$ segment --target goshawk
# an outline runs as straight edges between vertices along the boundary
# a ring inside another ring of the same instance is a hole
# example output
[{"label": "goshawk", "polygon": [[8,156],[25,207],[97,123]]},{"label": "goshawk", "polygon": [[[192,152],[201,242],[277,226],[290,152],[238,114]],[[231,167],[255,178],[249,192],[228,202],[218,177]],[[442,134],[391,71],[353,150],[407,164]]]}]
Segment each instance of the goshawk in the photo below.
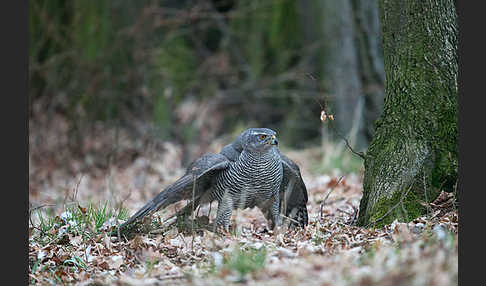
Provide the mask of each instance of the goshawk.
[{"label": "goshawk", "polygon": [[216,220],[216,226],[222,226],[227,232],[233,209],[258,207],[269,221],[272,228],[281,224],[282,216],[290,219],[290,225],[303,227],[308,224],[308,215],[306,205],[308,199],[306,187],[302,179],[299,168],[296,163],[281,153],[277,148],[278,142],[275,131],[267,128],[250,128],[241,133],[234,142],[223,147],[220,153],[204,155],[190,164],[184,175],[157,195],[119,227],[122,229],[126,226],[137,222],[146,216],[181,200],[193,200],[194,206],[218,200],[218,206]]}]

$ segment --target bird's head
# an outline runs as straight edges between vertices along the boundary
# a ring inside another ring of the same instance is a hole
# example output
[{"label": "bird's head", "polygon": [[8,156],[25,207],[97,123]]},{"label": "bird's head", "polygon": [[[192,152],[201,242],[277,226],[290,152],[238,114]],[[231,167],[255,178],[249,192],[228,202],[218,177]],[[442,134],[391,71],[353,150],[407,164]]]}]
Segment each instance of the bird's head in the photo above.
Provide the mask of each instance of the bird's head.
[{"label": "bird's head", "polygon": [[276,132],[270,129],[266,128],[249,128],[240,135],[243,149],[254,151],[260,151],[258,152],[266,151],[272,148],[276,148],[278,141],[276,136]]}]

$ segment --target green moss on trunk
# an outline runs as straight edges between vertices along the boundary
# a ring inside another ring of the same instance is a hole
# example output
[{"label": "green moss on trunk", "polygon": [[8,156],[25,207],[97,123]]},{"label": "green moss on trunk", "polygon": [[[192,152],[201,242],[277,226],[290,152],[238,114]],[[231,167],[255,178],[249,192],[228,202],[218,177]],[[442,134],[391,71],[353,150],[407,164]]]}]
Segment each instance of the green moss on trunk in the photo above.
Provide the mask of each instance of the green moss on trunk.
[{"label": "green moss on trunk", "polygon": [[425,213],[425,209],[420,207],[419,200],[432,201],[441,190],[452,191],[457,180],[458,171],[457,142],[457,18],[453,1],[430,2],[426,1],[397,1],[383,0],[379,2],[383,33],[384,60],[386,77],[384,110],[376,125],[376,132],[369,147],[365,161],[364,191],[360,206],[360,216],[357,224],[368,225],[381,217],[401,199],[402,193],[411,188],[403,203],[393,209],[381,223],[390,222],[396,219],[406,221]]},{"label": "green moss on trunk", "polygon": [[[370,224],[376,227],[380,227],[392,223],[394,219],[403,222],[409,221],[423,214],[427,209],[419,203],[420,201],[418,197],[412,191],[402,190],[400,191],[395,191],[391,199],[384,198],[380,198],[376,204],[374,205],[373,214],[370,218]],[[407,196],[402,198],[402,194]]]}]

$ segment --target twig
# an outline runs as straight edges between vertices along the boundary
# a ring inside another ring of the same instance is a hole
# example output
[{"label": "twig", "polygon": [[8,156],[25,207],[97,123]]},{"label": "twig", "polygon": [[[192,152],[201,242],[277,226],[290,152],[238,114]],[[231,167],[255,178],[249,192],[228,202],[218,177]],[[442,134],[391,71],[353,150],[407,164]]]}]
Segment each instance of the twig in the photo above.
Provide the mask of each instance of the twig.
[{"label": "twig", "polygon": [[321,201],[320,208],[320,218],[322,221],[322,211],[323,207],[325,204],[325,203],[330,195],[334,190],[336,186],[338,186],[340,182],[344,177],[344,176],[345,175],[341,176],[328,193],[322,202]]},{"label": "twig", "polygon": [[331,205],[338,202],[345,200],[347,199],[343,197],[341,197],[333,200],[331,200],[327,203],[325,204],[327,205]]},{"label": "twig", "polygon": [[212,204],[213,201],[212,200],[209,204],[208,219],[210,219],[211,210]]},{"label": "twig", "polygon": [[341,212],[349,215],[353,215],[354,214],[340,208],[336,209]]},{"label": "twig", "polygon": [[425,203],[424,205],[426,206],[429,216],[433,215],[432,214],[432,210],[429,204],[427,192],[427,188],[426,183],[425,173],[424,172],[423,179],[424,191],[425,199]]},{"label": "twig", "polygon": [[[360,152],[356,152],[350,145],[347,139],[336,129],[332,123],[333,120],[334,121],[333,117],[330,117],[333,115],[329,115],[327,102],[324,97],[324,100],[323,105],[316,99],[317,103],[320,105],[321,109],[325,114],[328,117],[332,118],[332,120],[331,119],[329,125],[331,129],[332,130],[333,130],[337,136],[344,140],[344,141],[346,145],[350,151],[364,160],[366,159],[364,153]],[[313,80],[314,83],[319,92],[323,92],[322,91],[317,85],[317,80],[315,76],[310,73],[306,73],[307,77],[308,77]]]},{"label": "twig", "polygon": [[120,225],[118,218],[119,218],[123,204],[131,195],[132,190],[131,188],[129,192],[118,204],[118,208],[117,215],[115,218],[117,226],[117,233],[118,241],[121,242]]},{"label": "twig", "polygon": [[77,203],[77,195],[79,187],[81,181],[84,176],[84,174],[82,174],[78,181],[74,191],[73,197],[73,201],[76,201]]},{"label": "twig", "polygon": [[289,220],[297,224],[299,224],[299,221],[296,220],[282,214],[279,214],[280,216]]},{"label": "twig", "polygon": [[456,182],[454,186],[454,192],[453,190],[454,198],[454,205],[457,209],[457,199],[456,201],[457,195],[457,191],[458,179],[456,179]]},{"label": "twig", "polygon": [[341,134],[340,133],[334,126],[330,121],[329,125],[334,132],[342,139],[343,139],[346,145],[350,151],[364,160],[366,159],[365,154],[362,152],[358,152],[353,149],[350,145],[347,139]]},{"label": "twig", "polygon": [[120,225],[118,221],[118,218],[117,221],[117,237],[119,242],[121,242],[121,236],[120,229]]},{"label": "twig", "polygon": [[150,230],[149,234],[155,234],[164,233],[167,229],[169,227],[177,221],[177,214],[175,214],[164,221],[163,224],[161,224],[160,228],[154,230]]},{"label": "twig", "polygon": [[55,204],[47,204],[45,205],[41,205],[34,207],[30,209],[29,210],[29,221],[33,228],[38,230],[42,232],[43,235],[46,235],[46,232],[45,232],[40,228],[36,226],[35,225],[33,221],[31,216],[32,212],[38,209],[45,207],[56,206]]},{"label": "twig", "polygon": [[179,236],[182,240],[183,241],[186,248],[188,248],[187,241],[186,243],[185,238],[182,233],[183,232],[179,232],[177,236]]},{"label": "twig", "polygon": [[192,197],[192,207],[191,211],[192,215],[191,226],[191,236],[192,234],[191,249],[193,253],[194,251],[194,223],[195,217],[194,206],[195,196],[196,180],[196,176],[193,176],[193,180]]},{"label": "twig", "polygon": [[348,224],[349,225],[355,225],[356,221],[357,221],[357,217],[359,210],[358,208],[352,205],[353,211],[353,216]]},{"label": "twig", "polygon": [[[198,205],[196,215],[196,217],[199,217],[199,212],[201,208],[201,205]],[[194,207],[194,204],[193,205]]]},{"label": "twig", "polygon": [[45,207],[49,207],[56,206],[56,204],[44,204],[46,205],[41,205],[34,207],[30,209],[29,210],[29,216],[30,214],[30,213],[38,209]]},{"label": "twig", "polygon": [[407,227],[408,225],[408,213],[405,208],[402,202],[400,205],[402,210],[404,214],[404,220],[407,221]]},{"label": "twig", "polygon": [[42,232],[44,236],[45,235],[47,234],[42,230],[43,229],[36,227],[38,226],[35,226],[32,220],[30,213],[29,214],[29,219],[30,223],[34,229],[36,229]]}]

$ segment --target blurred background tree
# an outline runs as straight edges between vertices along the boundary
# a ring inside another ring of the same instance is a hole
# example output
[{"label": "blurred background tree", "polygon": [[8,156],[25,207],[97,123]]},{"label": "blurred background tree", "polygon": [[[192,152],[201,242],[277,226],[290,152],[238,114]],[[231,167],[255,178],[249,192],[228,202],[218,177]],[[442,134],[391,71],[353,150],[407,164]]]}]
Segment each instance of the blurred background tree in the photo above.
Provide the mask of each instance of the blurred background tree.
[{"label": "blurred background tree", "polygon": [[[374,132],[374,123],[382,111],[384,91],[384,73],[377,0],[315,0],[311,1],[283,0],[266,1],[252,0],[184,0],[88,1],[33,0],[29,2],[29,103],[30,121],[34,125],[39,112],[48,117],[56,113],[68,118],[70,134],[68,140],[74,149],[87,130],[100,123],[129,130],[134,137],[150,134],[154,139],[172,141],[186,147],[185,162],[190,161],[207,147],[215,136],[227,133],[234,133],[251,126],[263,126],[275,129],[287,147],[303,148],[340,140],[319,120],[320,106],[316,101],[328,101],[338,129],[358,151],[366,149]],[[311,80],[307,74],[313,74],[317,80]]]}]

